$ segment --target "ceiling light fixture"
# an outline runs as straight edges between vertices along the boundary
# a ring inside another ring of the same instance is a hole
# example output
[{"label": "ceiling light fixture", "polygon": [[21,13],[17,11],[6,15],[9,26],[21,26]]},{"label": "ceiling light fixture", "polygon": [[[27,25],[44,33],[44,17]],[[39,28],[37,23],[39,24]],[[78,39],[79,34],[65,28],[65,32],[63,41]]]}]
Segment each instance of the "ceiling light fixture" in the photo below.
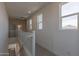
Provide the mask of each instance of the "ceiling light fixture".
[{"label": "ceiling light fixture", "polygon": [[31,14],[31,11],[28,11],[28,14]]}]

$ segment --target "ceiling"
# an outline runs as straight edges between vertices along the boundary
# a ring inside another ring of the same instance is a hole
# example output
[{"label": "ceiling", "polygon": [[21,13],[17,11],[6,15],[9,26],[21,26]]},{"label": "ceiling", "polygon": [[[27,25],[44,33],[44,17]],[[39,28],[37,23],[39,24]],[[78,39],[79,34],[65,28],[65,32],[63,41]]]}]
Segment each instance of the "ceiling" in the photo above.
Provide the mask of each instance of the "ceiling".
[{"label": "ceiling", "polygon": [[[27,17],[39,9],[43,6],[49,3],[47,2],[7,2],[5,3],[6,5],[7,11],[9,16],[14,17]],[[27,13],[30,11],[31,11],[31,14]]]}]

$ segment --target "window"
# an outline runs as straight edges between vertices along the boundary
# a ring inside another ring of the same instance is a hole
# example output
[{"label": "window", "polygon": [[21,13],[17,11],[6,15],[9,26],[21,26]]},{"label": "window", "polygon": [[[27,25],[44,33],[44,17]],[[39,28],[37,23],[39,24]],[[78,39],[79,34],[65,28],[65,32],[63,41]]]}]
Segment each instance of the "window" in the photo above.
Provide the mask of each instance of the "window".
[{"label": "window", "polygon": [[41,14],[40,13],[37,17],[37,27],[40,31],[41,30],[43,29],[43,15]]},{"label": "window", "polygon": [[77,15],[73,15],[75,16],[71,16],[63,18],[62,19],[62,28],[65,29],[77,29]]},{"label": "window", "polygon": [[22,25],[17,25],[19,31],[20,30],[21,30]]},{"label": "window", "polygon": [[32,30],[32,19],[30,19],[29,22],[29,29]]},{"label": "window", "polygon": [[60,11],[61,9],[61,17],[60,15],[62,22],[61,20],[62,23],[62,27],[61,25],[62,29],[77,29],[78,25],[78,17],[79,13],[78,15],[79,11],[79,3],[75,2],[71,2],[63,4],[62,5]]}]

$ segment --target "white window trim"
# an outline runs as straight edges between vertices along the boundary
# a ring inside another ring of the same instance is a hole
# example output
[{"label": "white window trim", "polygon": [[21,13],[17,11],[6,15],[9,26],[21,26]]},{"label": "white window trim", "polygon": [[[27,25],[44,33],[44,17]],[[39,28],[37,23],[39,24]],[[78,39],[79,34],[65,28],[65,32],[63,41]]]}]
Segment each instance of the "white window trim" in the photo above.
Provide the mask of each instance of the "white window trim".
[{"label": "white window trim", "polygon": [[[41,13],[37,15],[37,30],[43,30],[43,13]],[[38,20],[38,16],[41,15],[42,15],[42,22],[39,23]],[[39,24],[42,23],[42,29],[39,29]]]},{"label": "white window trim", "polygon": [[29,19],[29,30],[32,30],[32,23],[30,25],[30,20],[33,21],[31,20],[33,19]]},{"label": "white window trim", "polygon": [[[78,17],[77,22],[78,22],[79,18],[79,13],[75,13],[63,16],[61,16],[61,8],[63,4],[67,4],[65,3],[60,3],[59,6],[59,29],[62,30],[78,30],[78,23],[77,24],[77,29],[63,29],[62,26],[62,18],[68,17],[71,16],[77,15],[77,19]],[[67,1],[67,3],[68,3],[68,2]]]}]

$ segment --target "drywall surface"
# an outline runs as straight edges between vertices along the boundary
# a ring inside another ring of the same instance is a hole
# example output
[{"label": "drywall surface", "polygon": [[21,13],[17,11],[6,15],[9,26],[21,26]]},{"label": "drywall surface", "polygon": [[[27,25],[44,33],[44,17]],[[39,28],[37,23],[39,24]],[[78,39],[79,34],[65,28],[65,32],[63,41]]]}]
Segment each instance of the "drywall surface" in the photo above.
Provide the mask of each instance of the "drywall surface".
[{"label": "drywall surface", "polygon": [[[59,17],[59,3],[55,3],[57,2],[53,3],[52,3],[45,7],[39,11],[34,15],[32,16],[33,24],[33,30],[36,30],[36,42],[40,45],[52,52],[56,54],[57,55],[67,56],[72,55],[70,56],[75,55],[79,55],[79,51],[78,53],[79,49],[78,45],[79,47],[78,43],[79,45],[78,40],[78,30],[65,30],[59,29],[59,20],[60,22]],[[37,23],[36,19],[38,18],[36,18],[38,14],[39,14],[42,13],[43,15],[43,30],[37,30],[37,26],[35,25],[37,25],[36,21]]]},{"label": "drywall surface", "polygon": [[5,7],[5,4],[0,2],[0,55],[7,55],[8,49],[8,18]]}]

